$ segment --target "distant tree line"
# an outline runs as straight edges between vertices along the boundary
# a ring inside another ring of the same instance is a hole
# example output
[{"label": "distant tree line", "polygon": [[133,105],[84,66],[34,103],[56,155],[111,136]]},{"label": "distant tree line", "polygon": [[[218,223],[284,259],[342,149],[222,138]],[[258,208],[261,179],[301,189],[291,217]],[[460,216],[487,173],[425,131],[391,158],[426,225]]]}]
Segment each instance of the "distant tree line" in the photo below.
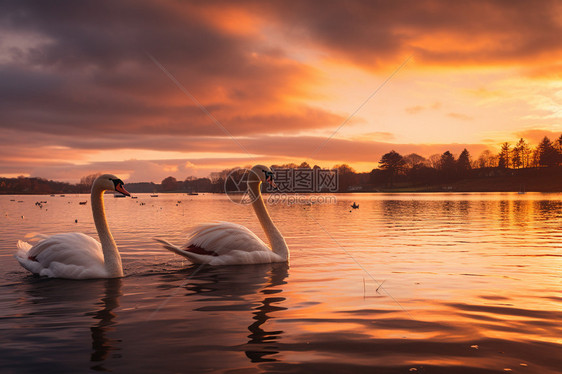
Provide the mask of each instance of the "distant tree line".
[{"label": "distant tree line", "polygon": [[[514,144],[506,142],[501,145],[499,153],[495,154],[488,150],[483,151],[476,159],[472,158],[468,150],[464,149],[457,157],[449,151],[425,157],[412,153],[404,156],[393,150],[383,155],[372,172],[358,173],[350,166],[346,164],[334,165],[332,169],[337,172],[338,182],[338,192],[371,191],[416,186],[432,186],[448,184],[461,180],[490,177],[505,178],[515,175],[529,175],[529,170],[549,170],[550,175],[561,176],[562,166],[562,135],[552,142],[546,135],[536,147],[531,147],[526,140],[522,138]],[[197,178],[189,175],[185,180],[178,180],[172,176],[163,179],[160,184],[149,182],[127,183],[127,189],[134,193],[179,192],[200,192],[223,193],[225,182],[230,174],[241,168],[237,167],[211,173],[210,178]],[[89,193],[93,182],[101,173],[84,176],[76,185],[39,178],[0,178],[0,194],[46,194],[69,193]],[[299,164],[292,163],[271,166],[272,169],[318,169],[318,165],[310,166],[306,161]]]},{"label": "distant tree line", "polygon": [[48,180],[41,178],[29,178],[21,176],[16,178],[4,178],[0,177],[0,194],[48,194],[71,193],[77,193],[81,192],[79,186],[63,182],[59,182]]},{"label": "distant tree line", "polygon": [[559,168],[562,164],[562,135],[553,142],[546,135],[536,147],[531,147],[526,140],[522,138],[514,145],[507,142],[503,143],[498,154],[494,154],[488,150],[483,151],[477,159],[473,160],[468,150],[464,149],[457,158],[449,150],[441,154],[435,154],[426,158],[414,153],[403,156],[393,150],[383,155],[379,163],[379,168],[371,170],[371,184],[380,186],[384,184],[388,187],[393,187],[396,182],[409,183],[413,185],[427,184],[425,185],[449,183],[463,179],[487,176],[499,176],[514,175],[513,171],[521,169]]}]

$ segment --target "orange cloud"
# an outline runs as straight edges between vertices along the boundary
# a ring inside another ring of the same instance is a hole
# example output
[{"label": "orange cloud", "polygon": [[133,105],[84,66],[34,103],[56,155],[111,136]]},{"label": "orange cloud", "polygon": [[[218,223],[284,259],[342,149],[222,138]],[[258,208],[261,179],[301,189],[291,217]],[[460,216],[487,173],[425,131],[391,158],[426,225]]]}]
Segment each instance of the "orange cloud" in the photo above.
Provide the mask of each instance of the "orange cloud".
[{"label": "orange cloud", "polygon": [[527,140],[532,144],[537,144],[541,142],[545,136],[549,138],[552,142],[562,136],[562,132],[557,132],[541,129],[530,129],[517,132],[514,135],[519,138],[523,138]]}]

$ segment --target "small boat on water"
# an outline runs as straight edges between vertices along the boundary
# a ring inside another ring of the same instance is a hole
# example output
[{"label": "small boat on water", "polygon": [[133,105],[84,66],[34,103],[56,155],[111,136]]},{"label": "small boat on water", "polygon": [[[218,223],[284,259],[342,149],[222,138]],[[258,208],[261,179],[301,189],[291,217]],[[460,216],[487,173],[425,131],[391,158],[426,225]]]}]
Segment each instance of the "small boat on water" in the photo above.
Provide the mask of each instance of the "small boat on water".
[{"label": "small boat on water", "polygon": [[87,203],[87,201],[82,201],[78,203],[81,205],[86,205]]},{"label": "small boat on water", "polygon": [[151,194],[150,197],[158,197],[158,194]]},{"label": "small boat on water", "polygon": [[127,195],[115,194],[114,193],[114,198],[125,198],[126,196]]},{"label": "small boat on water", "polygon": [[200,195],[196,192],[190,192],[186,194],[189,195],[193,196]]}]

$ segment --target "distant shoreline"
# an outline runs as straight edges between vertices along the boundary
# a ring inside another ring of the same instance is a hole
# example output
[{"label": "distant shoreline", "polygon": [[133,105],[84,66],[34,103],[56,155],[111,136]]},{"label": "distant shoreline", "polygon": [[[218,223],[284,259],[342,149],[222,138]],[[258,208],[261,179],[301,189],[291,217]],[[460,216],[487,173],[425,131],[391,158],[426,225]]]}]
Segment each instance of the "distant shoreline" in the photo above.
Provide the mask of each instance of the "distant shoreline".
[{"label": "distant shoreline", "polygon": [[[396,177],[392,184],[388,182],[388,178],[373,178],[373,173],[352,174],[348,175],[344,174],[339,175],[339,191],[308,192],[321,194],[362,193],[436,193],[473,192],[477,193],[492,192],[534,192],[553,193],[562,192],[562,167],[547,168],[505,169],[495,168],[473,169],[468,177],[462,178],[436,181],[428,178],[423,184],[421,180],[408,179],[405,175]],[[0,178],[0,195],[33,195],[42,196],[68,194],[89,194],[89,188],[84,185],[74,185],[62,182],[50,181],[38,178]],[[183,189],[182,181],[177,183],[177,189],[166,188],[163,184],[147,183],[127,183],[128,192],[134,193],[164,194],[171,193],[179,193],[188,195],[190,192],[224,194],[224,182],[210,182],[205,186],[200,185],[197,191],[186,185]],[[297,194],[294,192],[281,190],[280,193]]]}]

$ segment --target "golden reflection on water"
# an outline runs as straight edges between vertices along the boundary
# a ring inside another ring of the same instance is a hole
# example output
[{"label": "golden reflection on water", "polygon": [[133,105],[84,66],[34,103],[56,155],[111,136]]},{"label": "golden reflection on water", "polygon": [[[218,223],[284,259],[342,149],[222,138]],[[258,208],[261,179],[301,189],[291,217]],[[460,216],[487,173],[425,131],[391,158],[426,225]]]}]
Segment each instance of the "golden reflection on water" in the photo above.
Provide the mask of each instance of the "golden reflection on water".
[{"label": "golden reflection on water", "polygon": [[[337,204],[293,205],[271,205],[269,209],[292,250],[290,267],[285,264],[197,269],[155,245],[150,238],[159,235],[181,245],[189,228],[199,223],[221,220],[242,223],[265,239],[250,207],[233,205],[222,195],[190,197],[171,195],[152,199],[142,194],[138,200],[106,198],[109,223],[123,256],[126,277],[116,281],[73,282],[30,278],[11,257],[17,239],[29,232],[47,233],[79,231],[95,236],[89,209],[76,203],[84,197],[51,198],[42,211],[33,206],[33,197],[21,197],[24,203],[12,202],[1,196],[0,259],[4,272],[0,289],[1,322],[0,342],[21,352],[35,352],[32,363],[56,349],[71,347],[77,354],[66,362],[66,367],[110,370],[137,369],[152,371],[157,360],[165,360],[167,370],[178,371],[188,367],[194,371],[234,369],[260,371],[311,372],[331,368],[358,372],[370,368],[394,368],[398,372],[439,368],[453,372],[465,367],[475,372],[508,368],[515,372],[528,368],[529,372],[554,373],[562,366],[559,356],[562,332],[560,287],[562,210],[561,194],[521,194],[369,194],[337,195]],[[39,344],[33,336],[40,336],[52,345]],[[360,209],[349,211],[353,200],[360,204]]]}]

